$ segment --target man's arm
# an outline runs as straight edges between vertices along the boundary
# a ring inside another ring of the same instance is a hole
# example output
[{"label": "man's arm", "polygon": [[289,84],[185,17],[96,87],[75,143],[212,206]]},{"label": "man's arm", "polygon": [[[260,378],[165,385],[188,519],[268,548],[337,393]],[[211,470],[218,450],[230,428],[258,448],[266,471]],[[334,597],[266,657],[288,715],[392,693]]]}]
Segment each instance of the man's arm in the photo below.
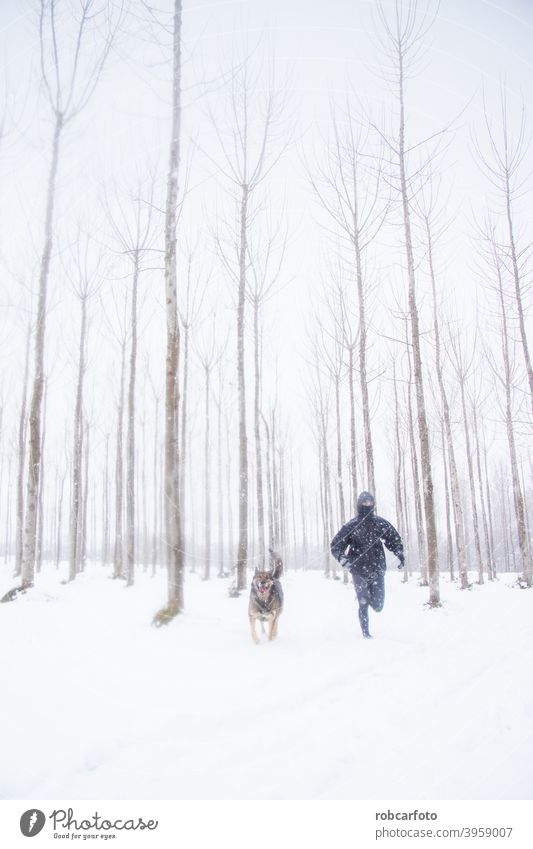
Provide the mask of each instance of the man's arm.
[{"label": "man's arm", "polygon": [[353,520],[345,524],[334,537],[330,546],[331,553],[335,559],[339,562],[345,557],[347,547],[350,543],[350,540],[353,527]]},{"label": "man's arm", "polygon": [[403,543],[399,533],[388,521],[381,519],[382,525],[382,539],[387,549],[393,553],[400,561],[403,566],[404,560],[404,554]]}]

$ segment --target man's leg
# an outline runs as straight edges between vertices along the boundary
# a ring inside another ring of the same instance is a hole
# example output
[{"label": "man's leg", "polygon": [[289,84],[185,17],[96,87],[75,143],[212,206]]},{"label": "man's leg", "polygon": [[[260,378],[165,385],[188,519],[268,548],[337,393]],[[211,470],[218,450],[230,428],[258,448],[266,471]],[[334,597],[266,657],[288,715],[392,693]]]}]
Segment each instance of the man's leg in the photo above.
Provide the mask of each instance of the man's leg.
[{"label": "man's leg", "polygon": [[362,632],[364,637],[369,637],[369,627],[368,608],[370,599],[367,579],[353,573],[353,581],[359,605],[358,614]]},{"label": "man's leg", "polygon": [[367,590],[368,594],[368,602],[374,611],[379,612],[383,609],[385,597],[385,585],[384,574],[381,573],[372,575],[368,579],[368,586]]}]

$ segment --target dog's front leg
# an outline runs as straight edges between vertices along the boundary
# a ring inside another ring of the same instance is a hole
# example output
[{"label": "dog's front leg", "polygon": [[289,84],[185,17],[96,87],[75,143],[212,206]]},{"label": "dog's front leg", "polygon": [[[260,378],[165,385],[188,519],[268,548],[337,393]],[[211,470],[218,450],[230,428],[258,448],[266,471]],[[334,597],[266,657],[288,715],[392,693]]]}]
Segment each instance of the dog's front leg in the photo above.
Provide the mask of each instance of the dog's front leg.
[{"label": "dog's front leg", "polygon": [[271,641],[275,638],[276,634],[276,618],[277,617],[273,616],[269,623],[269,629],[268,640]]},{"label": "dog's front leg", "polygon": [[253,640],[255,644],[259,643],[259,639],[256,632],[256,621],[255,617],[250,616],[249,618],[251,634]]}]

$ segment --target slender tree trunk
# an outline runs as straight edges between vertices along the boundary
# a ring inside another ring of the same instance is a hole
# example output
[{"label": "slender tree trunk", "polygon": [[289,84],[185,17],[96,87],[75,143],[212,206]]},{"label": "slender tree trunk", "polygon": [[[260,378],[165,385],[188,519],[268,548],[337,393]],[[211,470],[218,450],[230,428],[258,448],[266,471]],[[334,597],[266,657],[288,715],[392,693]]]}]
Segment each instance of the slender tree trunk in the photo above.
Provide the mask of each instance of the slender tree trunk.
[{"label": "slender tree trunk", "polygon": [[158,472],[160,457],[158,448],[159,440],[159,398],[155,398],[155,417],[154,432],[153,455],[153,529],[152,556],[152,576],[155,576],[158,558],[159,522],[158,510],[160,486],[159,488]]},{"label": "slender tree trunk", "polygon": [[225,424],[226,446],[226,470],[227,508],[228,546],[228,563],[232,561],[233,551],[233,522],[232,499],[231,464],[230,430],[228,420],[226,416]]},{"label": "slender tree trunk", "polygon": [[319,423],[318,434],[319,450],[318,454],[319,468],[320,513],[321,518],[322,538],[318,540],[318,546],[321,547],[324,553],[324,574],[326,578],[330,578],[330,563],[329,552],[326,547],[329,541],[327,539],[327,518],[326,495],[326,491],[324,475],[323,446],[320,422]]},{"label": "slender tree trunk", "polygon": [[525,323],[523,305],[522,300],[521,281],[516,248],[511,203],[511,193],[508,173],[506,176],[506,209],[513,274],[516,304],[519,322],[520,339],[522,347],[526,369],[529,387],[531,408],[533,413],[533,371],[529,349]]},{"label": "slender tree trunk", "polygon": [[[500,533],[504,551],[504,560],[503,571],[507,572],[511,572],[509,549],[510,517],[507,511],[507,506],[508,496],[506,496],[503,484],[500,488],[501,504],[500,516],[501,515]],[[511,549],[513,553],[513,560],[514,562],[514,546],[511,538]],[[513,568],[517,565],[513,562]],[[503,473],[502,475],[502,485],[503,483]]]},{"label": "slender tree trunk", "polygon": [[107,563],[109,552],[109,437],[109,433],[105,434],[105,460],[103,482],[103,534],[102,559],[103,565]]},{"label": "slender tree trunk", "polygon": [[88,513],[89,471],[90,445],[89,443],[90,429],[89,423],[86,423],[84,437],[84,465],[82,505],[80,529],[80,570],[84,572],[87,560]]},{"label": "slender tree trunk", "polygon": [[255,379],[254,408],[254,425],[256,468],[257,523],[259,552],[259,563],[265,563],[265,531],[262,460],[261,431],[261,378],[262,374],[261,363],[259,321],[259,298],[255,297],[254,302],[254,375]]},{"label": "slender tree trunk", "polygon": [[6,518],[5,532],[4,551],[4,563],[7,563],[8,555],[10,551],[11,541],[11,529],[12,519],[11,515],[12,493],[12,457],[10,454],[8,462],[8,474],[7,495]]},{"label": "slender tree trunk", "polygon": [[487,496],[487,507],[489,527],[490,550],[491,554],[489,564],[491,571],[492,579],[496,579],[496,556],[494,540],[494,528],[490,489],[490,485],[488,473],[488,454],[484,436],[484,442],[483,446],[484,450],[484,462],[485,484]]},{"label": "slender tree trunk", "polygon": [[337,461],[337,483],[339,503],[340,521],[341,526],[346,520],[346,514],[344,496],[342,473],[342,452],[341,429],[340,404],[340,384],[339,375],[335,374],[335,394],[336,416]]},{"label": "slender tree trunk", "polygon": [[168,600],[167,615],[171,617],[184,610],[184,559],[181,508],[179,501],[179,477],[180,463],[178,439],[179,377],[179,354],[180,340],[177,303],[177,262],[176,257],[179,165],[180,159],[181,107],[181,46],[182,0],[174,0],[173,55],[172,127],[170,148],[165,221],[165,291],[167,326],[166,373],[165,396],[165,528],[168,576]]},{"label": "slender tree trunk", "polygon": [[404,545],[407,555],[406,578],[404,575],[404,581],[412,574],[413,570],[411,564],[411,559],[410,555],[411,551],[411,541],[412,537],[411,530],[411,525],[409,515],[409,502],[407,492],[407,465],[404,460],[403,467],[402,481],[403,493],[403,497],[405,517],[405,536]]},{"label": "slender tree trunk", "polygon": [[266,419],[263,417],[266,436],[266,479],[267,491],[268,517],[269,547],[275,547],[274,530],[273,496],[271,474],[271,444],[270,431]]},{"label": "slender tree trunk", "polygon": [[507,317],[500,268],[498,264],[497,270],[498,276],[498,289],[502,322],[502,348],[504,373],[505,411],[506,428],[511,468],[512,488],[518,539],[522,568],[522,581],[527,587],[531,587],[533,582],[532,565],[526,531],[524,501],[519,478],[512,409],[511,390],[512,383],[509,348],[509,335]]},{"label": "slender tree trunk", "polygon": [[27,330],[21,405],[20,411],[18,433],[18,462],[17,485],[17,511],[15,557],[15,576],[21,575],[23,548],[24,501],[24,474],[26,450],[27,417],[26,417],[28,382],[29,357],[31,333],[31,321],[29,321]]},{"label": "slender tree trunk", "polygon": [[33,388],[29,416],[29,458],[27,482],[23,553],[21,569],[23,588],[30,588],[34,582],[37,517],[37,504],[41,467],[41,411],[44,383],[44,367],[47,300],[47,291],[53,236],[53,218],[60,140],[63,127],[63,114],[57,112],[53,139],[51,164],[48,179],[45,225],[44,246],[41,262],[35,336]]},{"label": "slender tree trunk", "polygon": [[46,422],[47,400],[48,390],[46,378],[45,379],[43,397],[43,417],[41,444],[40,452],[41,460],[41,471],[39,484],[38,503],[38,522],[37,535],[36,558],[36,571],[40,574],[42,566],[43,548],[44,526],[44,510],[45,474],[44,457],[46,434]]},{"label": "slender tree trunk", "polygon": [[139,266],[139,255],[136,250],[134,257],[134,266],[132,284],[131,323],[131,347],[130,352],[127,419],[128,423],[127,436],[127,468],[126,491],[126,586],[133,586],[135,576],[135,438],[135,403],[137,356],[137,313]]},{"label": "slender tree trunk", "polygon": [[351,473],[352,499],[351,512],[355,512],[355,505],[358,493],[357,476],[357,454],[356,431],[355,420],[356,422],[354,383],[354,355],[353,346],[349,346],[349,373],[348,377],[350,406],[350,463]]},{"label": "slender tree trunk", "polygon": [[366,308],[363,278],[361,252],[360,248],[358,223],[356,218],[354,234],[354,244],[356,263],[356,272],[358,303],[359,331],[359,373],[362,404],[367,478],[367,486],[370,492],[375,495],[375,483],[374,460],[371,425],[367,373],[367,335]]},{"label": "slender tree trunk", "polygon": [[407,398],[408,424],[412,471],[416,526],[417,530],[418,556],[421,581],[423,585],[427,585],[427,573],[426,556],[424,534],[419,474],[418,458],[415,441],[413,412],[412,408],[411,393],[412,378],[411,361],[408,351],[409,363],[409,381],[407,387]]},{"label": "slender tree trunk", "polygon": [[276,549],[280,543],[280,526],[279,503],[279,492],[278,471],[276,461],[277,445],[276,440],[275,414],[273,410],[272,415],[272,427],[271,431],[272,435],[271,453],[272,467],[272,482],[273,504],[273,542],[272,547]]},{"label": "slender tree trunk", "polygon": [[[330,546],[331,534],[331,502],[329,454],[327,444],[327,430],[324,410],[322,408],[321,415],[321,425],[322,457],[323,469],[322,469],[324,492],[324,528],[323,543],[325,555],[327,577],[329,577],[331,570]],[[335,568],[333,570],[335,575]]]},{"label": "slender tree trunk", "polygon": [[218,401],[217,408],[217,484],[218,530],[218,557],[219,561],[218,572],[218,577],[223,577],[225,573],[224,554],[224,509],[223,486],[223,471],[222,424],[222,370],[220,367],[219,374]]},{"label": "slender tree trunk", "polygon": [[483,567],[481,551],[477,505],[470,438],[470,429],[467,414],[464,383],[465,381],[464,374],[459,377],[460,388],[461,406],[462,410],[465,436],[465,445],[472,512],[472,519],[474,538],[474,543],[476,558],[478,569],[478,583],[483,585]]},{"label": "slender tree trunk", "polygon": [[462,589],[467,589],[469,585],[466,558],[464,532],[464,519],[454,445],[449,404],[444,382],[441,351],[441,341],[439,325],[435,274],[434,270],[432,234],[429,219],[427,216],[425,220],[427,239],[430,276],[432,289],[433,323],[435,346],[436,369],[444,421],[448,452],[450,476],[450,484],[453,507],[454,525],[459,575]]},{"label": "slender tree trunk", "polygon": [[149,562],[148,520],[147,487],[146,462],[146,421],[143,417],[142,428],[142,459],[141,482],[142,504],[142,512],[143,542],[142,546],[143,554],[143,568],[146,573]]},{"label": "slender tree trunk", "polygon": [[303,561],[305,570],[306,567],[309,547],[308,543],[307,532],[306,507],[304,497],[304,489],[300,473],[300,516],[302,536]]},{"label": "slender tree trunk", "polygon": [[70,524],[69,569],[69,581],[73,581],[80,569],[80,554],[78,546],[80,534],[81,501],[82,497],[81,491],[82,465],[83,425],[82,417],[86,348],[87,316],[87,298],[82,296],[80,299],[81,313],[76,394],[73,428],[72,477]]},{"label": "slender tree trunk", "polygon": [[66,471],[62,476],[59,490],[58,505],[57,533],[56,538],[56,569],[59,568],[59,564],[61,560],[62,546],[62,526],[63,506],[64,484],[66,475]]},{"label": "slender tree trunk", "polygon": [[187,455],[188,449],[187,436],[188,414],[188,401],[189,367],[190,329],[187,323],[183,330],[183,377],[182,392],[181,415],[181,439],[180,452],[181,460],[179,474],[180,498],[180,503],[185,505],[185,483],[187,467]]},{"label": "slender tree trunk", "polygon": [[487,571],[488,579],[492,581],[492,552],[491,552],[487,517],[485,503],[481,465],[481,457],[477,410],[475,404],[473,406],[473,429],[475,444],[475,449],[477,473],[478,485],[480,497],[481,513],[483,528],[486,556],[487,558]]},{"label": "slender tree trunk", "polygon": [[[401,444],[400,438],[399,415],[399,409],[395,363],[393,360],[393,375],[395,426],[395,452],[397,457],[395,472],[395,490],[397,510],[397,514],[399,519],[400,531],[402,538],[405,543],[406,529],[406,524],[404,516],[404,503],[402,497],[402,468],[404,464],[404,453]],[[407,569],[404,568],[403,581],[407,583],[408,575]]]},{"label": "slender tree trunk", "polygon": [[437,542],[429,434],[424,394],[418,310],[416,299],[415,278],[415,268],[412,243],[409,196],[406,173],[403,54],[399,54],[399,88],[400,110],[399,145],[399,162],[405,245],[409,282],[408,295],[417,407],[417,419],[419,436],[427,545],[427,568],[430,591],[429,602],[432,607],[440,604],[439,573]]},{"label": "slender tree trunk", "polygon": [[115,521],[114,564],[113,576],[115,579],[124,577],[123,548],[123,418],[124,396],[125,356],[125,341],[123,339],[121,349],[121,367],[120,376],[119,399],[117,414],[116,450],[115,471]]},{"label": "slender tree trunk", "polygon": [[205,435],[204,454],[205,476],[205,490],[204,494],[205,502],[205,533],[204,535],[205,545],[204,580],[210,580],[211,550],[211,472],[210,467],[211,463],[210,440],[210,381],[211,373],[210,366],[204,366],[205,382]]},{"label": "slender tree trunk", "polygon": [[292,549],[295,556],[296,552],[296,521],[295,498],[295,483],[294,476],[293,455],[291,450],[290,455],[290,505],[291,511],[292,543]]},{"label": "slender tree trunk", "polygon": [[445,430],[443,423],[441,426],[441,440],[443,460],[444,491],[445,497],[446,525],[447,547],[447,554],[448,568],[450,575],[450,579],[452,582],[455,580],[453,551],[453,543],[451,527],[450,497],[448,475],[448,466],[446,452]]},{"label": "slender tree trunk", "polygon": [[[287,544],[287,515],[286,492],[285,456],[284,451],[280,446],[279,453],[279,471],[280,493],[280,540],[282,549],[285,549]],[[331,493],[330,495],[330,505],[331,503]]]},{"label": "slender tree trunk", "polygon": [[239,474],[238,489],[239,511],[239,535],[237,559],[237,589],[242,591],[246,586],[246,574],[248,539],[248,468],[246,416],[245,375],[244,341],[247,256],[248,189],[245,182],[241,187],[239,266],[239,277],[237,319],[237,371],[238,393],[239,429]]}]

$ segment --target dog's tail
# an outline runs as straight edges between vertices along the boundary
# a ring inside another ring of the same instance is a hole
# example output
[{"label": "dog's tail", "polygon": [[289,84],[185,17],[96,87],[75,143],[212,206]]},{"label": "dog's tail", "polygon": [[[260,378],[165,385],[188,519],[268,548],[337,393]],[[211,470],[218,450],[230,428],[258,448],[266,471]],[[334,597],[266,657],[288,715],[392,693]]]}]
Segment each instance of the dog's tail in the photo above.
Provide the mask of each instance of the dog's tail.
[{"label": "dog's tail", "polygon": [[283,561],[279,553],[275,552],[273,549],[269,548],[270,560],[270,566],[274,579],[278,579],[282,576],[284,567],[283,565]]}]

